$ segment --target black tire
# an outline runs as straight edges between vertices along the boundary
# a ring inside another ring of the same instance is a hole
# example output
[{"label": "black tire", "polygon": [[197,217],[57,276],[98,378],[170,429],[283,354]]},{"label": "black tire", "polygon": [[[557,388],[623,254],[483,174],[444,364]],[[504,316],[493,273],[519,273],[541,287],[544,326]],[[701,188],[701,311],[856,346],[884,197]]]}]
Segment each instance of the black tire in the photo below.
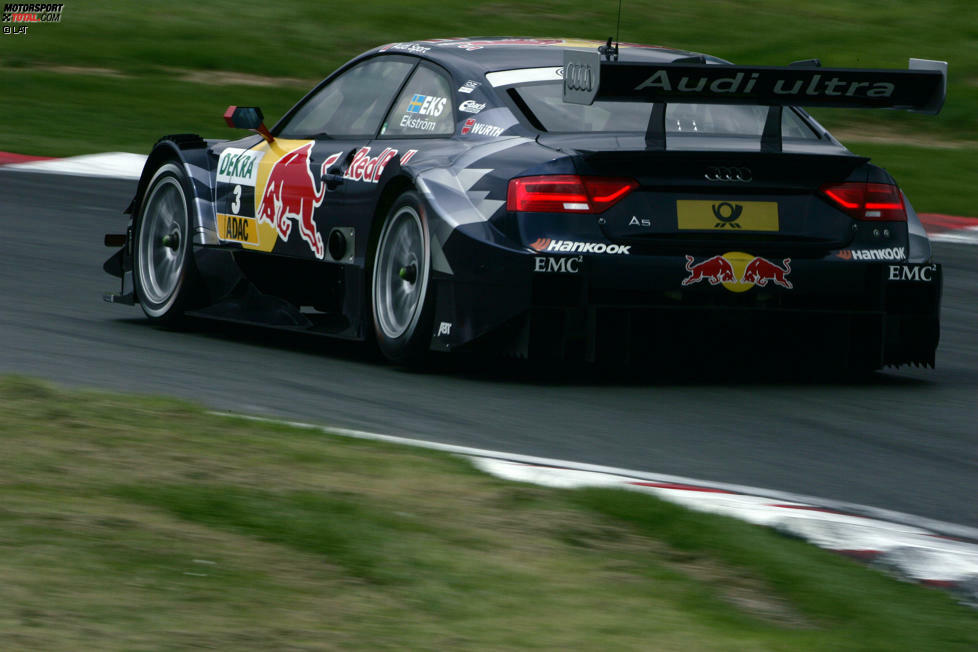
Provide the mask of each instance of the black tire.
[{"label": "black tire", "polygon": [[433,293],[430,281],[430,243],[427,220],[420,196],[415,191],[407,191],[396,199],[385,218],[373,251],[370,289],[369,293],[372,321],[378,349],[387,359],[397,363],[416,366],[423,362],[430,345],[433,315]]},{"label": "black tire", "polygon": [[149,183],[141,205],[134,229],[133,266],[134,287],[138,301],[147,317],[153,322],[171,326],[178,324],[199,286],[197,272],[193,257],[192,238],[193,192],[183,167],[174,161],[167,161],[157,169]]}]

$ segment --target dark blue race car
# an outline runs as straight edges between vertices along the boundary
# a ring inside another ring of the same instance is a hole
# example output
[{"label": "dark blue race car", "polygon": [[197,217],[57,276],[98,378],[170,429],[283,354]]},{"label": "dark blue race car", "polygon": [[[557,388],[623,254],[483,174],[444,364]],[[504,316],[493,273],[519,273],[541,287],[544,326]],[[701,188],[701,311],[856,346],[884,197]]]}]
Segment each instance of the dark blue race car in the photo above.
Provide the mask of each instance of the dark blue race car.
[{"label": "dark blue race car", "polygon": [[127,233],[105,237],[119,251],[105,263],[106,271],[122,278],[122,290],[106,300],[140,305],[150,319],[169,323],[187,314],[375,342],[391,361],[418,362],[428,351],[489,350],[520,356],[624,361],[656,359],[697,341],[722,342],[776,357],[806,350],[861,370],[908,363],[933,365],[938,338],[941,267],[932,262],[929,241],[906,196],[885,170],[848,151],[799,106],[894,108],[936,113],[945,101],[946,63],[912,59],[907,70],[824,69],[816,59],[778,67],[736,66],[714,57],[666,48],[560,39],[470,38],[387,44],[356,57],[316,87],[269,130],[254,107],[229,107],[227,122],[256,132],[236,141],[205,140],[195,135],[169,135],[155,144],[139,181]]}]

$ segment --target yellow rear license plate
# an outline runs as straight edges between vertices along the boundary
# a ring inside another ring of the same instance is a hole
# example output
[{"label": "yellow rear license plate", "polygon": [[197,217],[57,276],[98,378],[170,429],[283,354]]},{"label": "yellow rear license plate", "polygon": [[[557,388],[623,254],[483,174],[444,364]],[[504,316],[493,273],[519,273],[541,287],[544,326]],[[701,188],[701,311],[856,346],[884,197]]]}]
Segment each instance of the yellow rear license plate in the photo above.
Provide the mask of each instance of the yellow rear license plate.
[{"label": "yellow rear license plate", "polygon": [[677,200],[678,228],[682,230],[706,230],[721,229],[726,230],[779,231],[779,215],[777,202],[685,200]]}]

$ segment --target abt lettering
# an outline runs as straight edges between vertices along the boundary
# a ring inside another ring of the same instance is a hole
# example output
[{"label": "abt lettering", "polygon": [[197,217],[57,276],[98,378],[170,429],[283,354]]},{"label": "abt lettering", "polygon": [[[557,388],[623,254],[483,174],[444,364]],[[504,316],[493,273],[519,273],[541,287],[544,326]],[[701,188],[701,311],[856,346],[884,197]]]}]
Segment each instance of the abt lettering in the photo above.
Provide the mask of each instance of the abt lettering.
[{"label": "abt lettering", "polygon": [[933,274],[936,270],[936,265],[915,266],[899,265],[889,265],[889,271],[888,280],[895,281],[931,282],[933,279]]}]

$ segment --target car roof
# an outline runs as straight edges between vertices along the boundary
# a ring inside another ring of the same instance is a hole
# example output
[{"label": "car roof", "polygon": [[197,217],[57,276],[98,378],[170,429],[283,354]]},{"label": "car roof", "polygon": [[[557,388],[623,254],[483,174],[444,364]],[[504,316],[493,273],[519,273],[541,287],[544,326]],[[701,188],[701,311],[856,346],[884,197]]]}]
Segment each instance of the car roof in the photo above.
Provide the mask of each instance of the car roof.
[{"label": "car roof", "polygon": [[[449,68],[488,71],[536,67],[563,66],[563,51],[568,50],[596,51],[598,47],[604,45],[605,41],[567,38],[502,37],[480,37],[439,38],[386,44],[364,54],[375,54],[381,52],[412,54],[431,60]],[[667,62],[684,57],[695,56],[701,53],[659,46],[628,43],[619,43],[619,61]],[[708,62],[723,63],[722,59],[705,55]]]}]

